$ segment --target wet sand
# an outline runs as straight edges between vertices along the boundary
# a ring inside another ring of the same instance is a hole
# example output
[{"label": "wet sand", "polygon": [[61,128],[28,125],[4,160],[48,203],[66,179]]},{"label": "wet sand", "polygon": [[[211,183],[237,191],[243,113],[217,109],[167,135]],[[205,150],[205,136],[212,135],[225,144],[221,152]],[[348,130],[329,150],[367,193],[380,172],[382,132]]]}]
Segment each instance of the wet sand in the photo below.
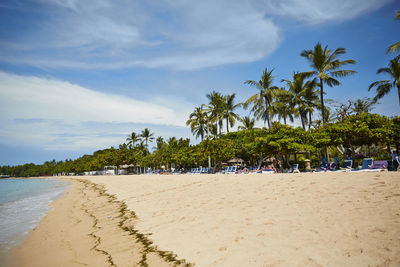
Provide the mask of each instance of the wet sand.
[{"label": "wet sand", "polygon": [[[386,172],[347,173],[269,174],[229,175],[173,175],[103,176],[65,178],[74,180],[79,178],[89,182],[75,182],[65,196],[53,203],[54,210],[49,212],[21,246],[15,250],[14,259],[19,261],[17,266],[69,266],[85,264],[89,266],[143,266],[145,257],[147,266],[157,266],[192,263],[199,266],[400,266],[400,173]],[[174,251],[175,257],[162,251]]]}]

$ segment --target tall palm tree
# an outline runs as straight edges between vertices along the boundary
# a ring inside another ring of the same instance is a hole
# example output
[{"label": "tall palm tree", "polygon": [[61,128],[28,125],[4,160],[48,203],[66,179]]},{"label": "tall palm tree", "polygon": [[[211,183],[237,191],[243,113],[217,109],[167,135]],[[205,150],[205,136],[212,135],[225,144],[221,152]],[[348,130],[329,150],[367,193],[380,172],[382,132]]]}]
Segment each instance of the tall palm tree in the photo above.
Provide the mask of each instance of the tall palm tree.
[{"label": "tall palm tree", "polygon": [[[305,91],[304,96],[306,111],[308,114],[308,129],[310,129],[312,124],[312,116],[314,112],[315,109],[320,109],[321,106],[319,102],[318,91],[319,90],[315,90],[315,87],[319,85],[318,84],[314,79],[314,84],[309,84],[309,85],[305,87],[307,88]],[[327,109],[325,106],[325,114]]]},{"label": "tall palm tree", "polygon": [[240,116],[234,112],[238,107],[242,106],[242,103],[235,104],[235,95],[237,94],[231,94],[233,95],[228,95],[224,96],[223,111],[222,109],[223,116],[226,121],[226,128],[228,133],[229,131],[229,124],[231,128],[232,127],[233,127],[235,123],[235,121],[240,119]]},{"label": "tall palm tree", "polygon": [[279,88],[272,85],[274,77],[272,75],[273,69],[270,71],[268,71],[267,68],[263,72],[261,78],[258,82],[252,80],[248,80],[244,83],[256,87],[259,91],[259,92],[250,97],[244,104],[245,110],[249,104],[252,104],[251,113],[252,111],[257,119],[263,118],[264,125],[266,121],[270,129],[271,123],[272,103],[275,95],[273,91]]},{"label": "tall palm tree", "polygon": [[156,146],[157,150],[161,149],[165,142],[164,143],[164,138],[160,136],[159,137],[158,136],[156,140],[157,148]]},{"label": "tall palm tree", "polygon": [[149,129],[147,128],[145,128],[141,133],[140,137],[141,136],[144,139],[146,147],[148,146],[148,141],[152,142],[154,139],[154,133],[151,133]]},{"label": "tall palm tree", "polygon": [[192,132],[195,136],[197,140],[200,135],[202,142],[206,133],[207,134],[208,129],[207,128],[208,121],[208,117],[206,113],[202,108],[203,107],[197,107],[189,116],[189,118],[186,123],[186,125],[190,126]]},{"label": "tall palm tree", "polygon": [[355,64],[356,62],[350,59],[341,61],[337,59],[339,55],[347,53],[345,48],[338,48],[333,51],[329,50],[327,46],[323,48],[321,44],[317,43],[313,50],[305,50],[300,54],[311,62],[311,66],[314,70],[310,72],[306,72],[307,75],[316,77],[319,79],[320,91],[321,110],[322,116],[322,122],[325,123],[325,116],[324,114],[325,110],[323,97],[324,93],[323,88],[323,84],[326,83],[329,87],[340,85],[340,82],[335,78],[348,76],[357,72],[353,70],[337,70],[341,67],[348,64]]},{"label": "tall palm tree", "polygon": [[250,116],[246,116],[242,118],[240,118],[240,122],[241,121],[243,125],[241,125],[237,128],[240,130],[250,130],[254,129],[255,124],[255,120],[254,118],[250,118]]},{"label": "tall palm tree", "polygon": [[288,89],[288,93],[290,96],[293,106],[295,106],[295,111],[298,115],[301,121],[303,129],[306,129],[306,124],[311,117],[307,118],[308,113],[312,112],[313,104],[313,96],[315,96],[315,88],[317,85],[316,78],[310,81],[306,81],[308,74],[306,73],[293,73],[293,81],[283,79],[282,82],[286,82]]},{"label": "tall palm tree", "polygon": [[[387,49],[387,53],[395,53],[400,51],[400,41],[392,45]],[[400,20],[400,11],[397,11],[396,18],[396,19]]]},{"label": "tall palm tree", "polygon": [[209,104],[207,105],[203,105],[207,108],[205,110],[208,114],[209,119],[210,123],[215,123],[218,132],[219,129],[219,134],[221,134],[222,130],[224,116],[223,112],[224,104],[224,98],[222,94],[218,92],[214,91],[210,93],[205,96],[209,99]]},{"label": "tall palm tree", "polygon": [[292,123],[294,120],[295,108],[294,110],[295,105],[293,99],[293,94],[283,88],[280,88],[275,90],[276,99],[273,103],[272,108],[273,114],[278,116],[278,118],[279,122],[282,118],[283,119],[285,126],[287,123],[287,119],[289,119]]},{"label": "tall palm tree", "polygon": [[135,133],[136,132],[132,132],[131,135],[130,133],[126,139],[128,145],[131,149],[135,146],[136,142],[142,141],[141,140],[140,136]]},{"label": "tall palm tree", "polygon": [[389,93],[392,88],[397,87],[398,94],[399,100],[399,105],[400,103],[400,61],[399,63],[400,58],[396,57],[395,59],[390,60],[388,67],[378,69],[377,74],[381,73],[385,73],[389,75],[391,79],[389,80],[385,80],[373,82],[369,87],[368,90],[370,90],[374,87],[376,87],[376,93],[377,93],[373,100],[377,100],[380,99],[384,96]]}]

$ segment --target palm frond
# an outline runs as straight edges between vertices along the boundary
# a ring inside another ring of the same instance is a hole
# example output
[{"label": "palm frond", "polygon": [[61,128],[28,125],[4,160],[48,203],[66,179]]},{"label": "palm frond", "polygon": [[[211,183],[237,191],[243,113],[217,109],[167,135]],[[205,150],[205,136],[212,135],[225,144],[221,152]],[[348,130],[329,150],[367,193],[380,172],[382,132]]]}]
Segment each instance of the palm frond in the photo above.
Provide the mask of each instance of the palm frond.
[{"label": "palm frond", "polygon": [[357,73],[356,71],[352,70],[337,70],[339,71],[334,71],[330,73],[332,76],[337,77],[345,77],[349,75]]},{"label": "palm frond", "polygon": [[369,91],[374,87],[379,86],[383,84],[388,84],[391,82],[388,80],[384,80],[382,81],[376,81],[372,83],[371,84],[368,88],[368,92]]}]

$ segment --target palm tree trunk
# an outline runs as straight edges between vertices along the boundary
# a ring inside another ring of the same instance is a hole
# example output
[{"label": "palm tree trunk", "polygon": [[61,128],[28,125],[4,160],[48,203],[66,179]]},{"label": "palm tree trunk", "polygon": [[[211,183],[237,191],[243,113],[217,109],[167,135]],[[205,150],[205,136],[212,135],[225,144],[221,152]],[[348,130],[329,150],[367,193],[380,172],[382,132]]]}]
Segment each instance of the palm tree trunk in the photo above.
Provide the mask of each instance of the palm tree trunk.
[{"label": "palm tree trunk", "polygon": [[283,116],[284,124],[286,125],[287,124],[286,121],[286,116]]},{"label": "palm tree trunk", "polygon": [[270,114],[269,110],[270,108],[267,97],[265,96],[264,96],[266,107],[267,122],[269,130],[271,127]]},{"label": "palm tree trunk", "polygon": [[398,82],[397,87],[398,91],[399,103],[400,105],[400,82]]},{"label": "palm tree trunk", "polygon": [[325,117],[323,96],[323,81],[321,77],[320,79],[320,88],[321,88],[320,92],[321,108],[322,120],[322,124],[325,124]]},{"label": "palm tree trunk", "polygon": [[302,127],[305,131],[304,113],[305,112],[300,112],[300,116],[302,125]]},{"label": "palm tree trunk", "polygon": [[[320,80],[320,87],[321,89],[320,94],[321,106],[322,122],[323,126],[325,123],[325,111],[324,107],[323,92],[323,81],[321,77]],[[326,154],[328,162],[329,162],[329,153],[327,145],[325,148],[326,152]]]},{"label": "palm tree trunk", "polygon": [[227,132],[229,132],[229,123],[228,118],[227,116],[226,121]]},{"label": "palm tree trunk", "polygon": [[312,118],[311,111],[309,111],[309,123],[308,127],[309,125],[308,130],[310,130],[312,121]]}]

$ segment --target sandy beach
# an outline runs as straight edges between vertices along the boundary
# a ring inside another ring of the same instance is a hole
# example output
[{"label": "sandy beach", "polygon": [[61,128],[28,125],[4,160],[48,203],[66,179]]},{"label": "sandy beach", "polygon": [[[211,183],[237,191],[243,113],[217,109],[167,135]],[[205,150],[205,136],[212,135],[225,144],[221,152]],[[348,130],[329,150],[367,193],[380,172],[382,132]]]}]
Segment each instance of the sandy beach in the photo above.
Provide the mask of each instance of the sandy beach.
[{"label": "sandy beach", "polygon": [[197,266],[400,266],[400,173],[386,172],[345,173],[214,175],[160,175],[72,177],[64,178],[74,181],[66,195],[52,203],[53,210],[46,215],[35,230],[30,233],[25,242],[13,251],[13,266],[147,266],[167,266],[193,264]]}]

